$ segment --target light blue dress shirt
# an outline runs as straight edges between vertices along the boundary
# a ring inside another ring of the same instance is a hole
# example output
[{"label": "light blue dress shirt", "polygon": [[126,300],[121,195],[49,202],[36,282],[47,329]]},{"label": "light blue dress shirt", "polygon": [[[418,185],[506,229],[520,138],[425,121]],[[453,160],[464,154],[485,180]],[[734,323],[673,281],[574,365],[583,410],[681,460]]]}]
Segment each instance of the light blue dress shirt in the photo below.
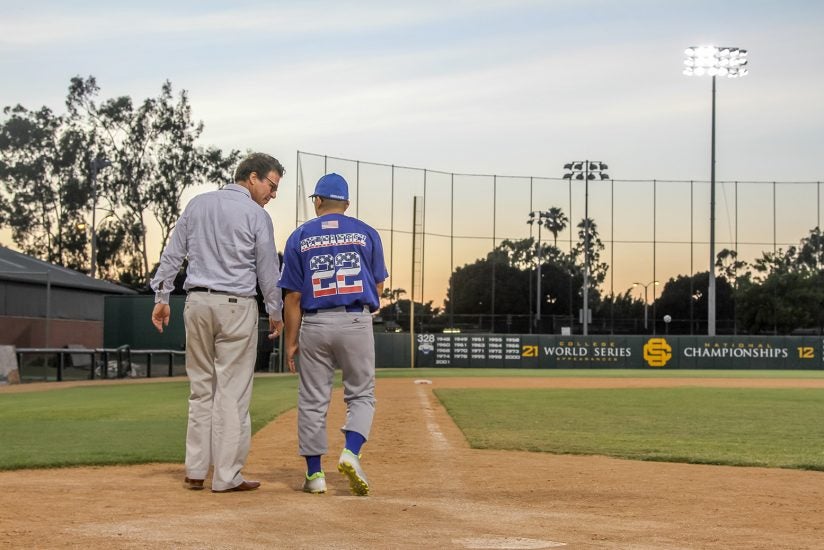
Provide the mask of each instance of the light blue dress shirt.
[{"label": "light blue dress shirt", "polygon": [[275,242],[272,220],[263,208],[252,199],[249,190],[237,184],[228,184],[222,189],[198,195],[189,202],[174,229],[167,245],[161,256],[159,268],[151,283],[156,303],[167,303],[184,258],[188,257],[187,277],[183,288],[203,287],[240,296],[251,297],[256,296],[256,282],[259,284],[269,316],[276,320],[282,320],[282,304],[281,289],[276,286],[280,269]]}]

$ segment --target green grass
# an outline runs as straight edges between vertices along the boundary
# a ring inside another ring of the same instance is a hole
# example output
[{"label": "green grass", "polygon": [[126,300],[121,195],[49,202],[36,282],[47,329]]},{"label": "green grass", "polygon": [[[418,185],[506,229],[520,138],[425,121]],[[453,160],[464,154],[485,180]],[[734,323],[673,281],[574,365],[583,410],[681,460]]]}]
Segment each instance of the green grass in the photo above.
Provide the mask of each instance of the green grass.
[{"label": "green grass", "polygon": [[562,454],[601,455],[640,460],[824,470],[824,389],[739,389],[690,387],[661,389],[536,389],[498,390],[440,389],[435,392],[474,448],[538,451]]},{"label": "green grass", "polygon": [[702,370],[658,369],[654,368],[642,369],[529,369],[443,368],[381,368],[377,370],[377,378],[426,378],[449,377],[555,377],[559,378],[570,377],[599,378],[776,378],[799,379],[824,379],[824,370]]},{"label": "green grass", "polygon": [[[0,470],[85,465],[126,464],[157,462],[183,462],[188,406],[188,382],[161,382],[156,383],[89,386],[34,392],[0,394]],[[257,431],[282,412],[296,405],[296,377],[256,378],[251,408],[252,430]]]}]

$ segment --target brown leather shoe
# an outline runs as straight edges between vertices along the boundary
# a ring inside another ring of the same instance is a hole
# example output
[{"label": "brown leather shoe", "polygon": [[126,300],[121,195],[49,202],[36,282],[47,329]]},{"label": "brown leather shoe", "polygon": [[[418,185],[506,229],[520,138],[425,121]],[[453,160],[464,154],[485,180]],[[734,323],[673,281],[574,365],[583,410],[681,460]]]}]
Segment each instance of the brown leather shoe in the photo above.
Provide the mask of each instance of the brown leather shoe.
[{"label": "brown leather shoe", "polygon": [[187,489],[194,490],[200,490],[204,489],[204,480],[200,479],[191,479],[186,477],[184,481],[184,485]]},{"label": "brown leather shoe", "polygon": [[249,491],[254,490],[260,487],[260,482],[256,481],[250,481],[244,480],[241,484],[233,488],[228,489],[224,490],[218,490],[212,489],[212,493],[223,493],[245,491]]}]

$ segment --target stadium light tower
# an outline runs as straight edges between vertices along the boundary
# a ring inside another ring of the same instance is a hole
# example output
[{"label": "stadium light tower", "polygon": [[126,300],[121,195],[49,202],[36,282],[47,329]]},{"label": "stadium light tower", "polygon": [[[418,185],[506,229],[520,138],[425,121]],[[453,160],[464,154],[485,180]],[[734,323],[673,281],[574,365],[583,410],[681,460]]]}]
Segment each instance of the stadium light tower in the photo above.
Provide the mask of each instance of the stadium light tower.
[{"label": "stadium light tower", "polygon": [[716,290],[715,263],[715,143],[716,84],[716,76],[731,78],[743,77],[748,74],[747,61],[748,50],[735,47],[693,46],[685,50],[686,59],[683,61],[686,66],[683,73],[689,76],[698,76],[707,75],[712,76],[711,152],[710,222],[710,250],[709,273],[708,302],[708,336],[716,336]]},{"label": "stadium light tower", "polygon": [[536,303],[536,314],[535,321],[536,329],[540,327],[541,311],[541,266],[542,262],[541,239],[541,228],[549,223],[550,215],[548,211],[538,211],[530,211],[527,224],[531,226],[536,223],[538,224],[537,259],[537,280]]},{"label": "stadium light tower", "polygon": [[583,334],[584,336],[588,335],[588,305],[589,251],[589,225],[590,221],[588,215],[588,185],[589,181],[598,179],[603,180],[609,179],[609,175],[603,172],[609,168],[604,162],[594,161],[584,160],[586,161],[576,161],[564,165],[564,169],[570,171],[564,174],[563,178],[571,181],[573,179],[585,181],[585,230],[583,286],[582,292],[583,296],[582,320]]}]

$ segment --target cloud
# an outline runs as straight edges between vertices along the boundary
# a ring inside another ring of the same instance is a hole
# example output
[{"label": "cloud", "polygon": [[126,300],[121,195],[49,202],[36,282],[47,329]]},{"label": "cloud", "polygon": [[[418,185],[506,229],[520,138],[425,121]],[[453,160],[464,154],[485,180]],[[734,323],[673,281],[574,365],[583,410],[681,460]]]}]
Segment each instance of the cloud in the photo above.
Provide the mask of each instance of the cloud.
[{"label": "cloud", "polygon": [[141,7],[111,9],[111,4],[103,4],[94,8],[87,6],[85,12],[78,6],[54,6],[46,18],[41,12],[24,14],[0,19],[0,49],[53,45],[68,42],[90,43],[139,36],[166,35],[176,37],[205,34],[242,41],[246,32],[270,33],[274,37],[297,37],[309,34],[332,33],[339,36],[355,34],[366,31],[407,27],[464,16],[469,9],[476,15],[485,12],[537,4],[530,0],[511,1],[493,0],[447,3],[429,0],[402,4],[375,2],[312,2],[265,4],[208,11],[164,4],[162,10],[145,5]]}]

